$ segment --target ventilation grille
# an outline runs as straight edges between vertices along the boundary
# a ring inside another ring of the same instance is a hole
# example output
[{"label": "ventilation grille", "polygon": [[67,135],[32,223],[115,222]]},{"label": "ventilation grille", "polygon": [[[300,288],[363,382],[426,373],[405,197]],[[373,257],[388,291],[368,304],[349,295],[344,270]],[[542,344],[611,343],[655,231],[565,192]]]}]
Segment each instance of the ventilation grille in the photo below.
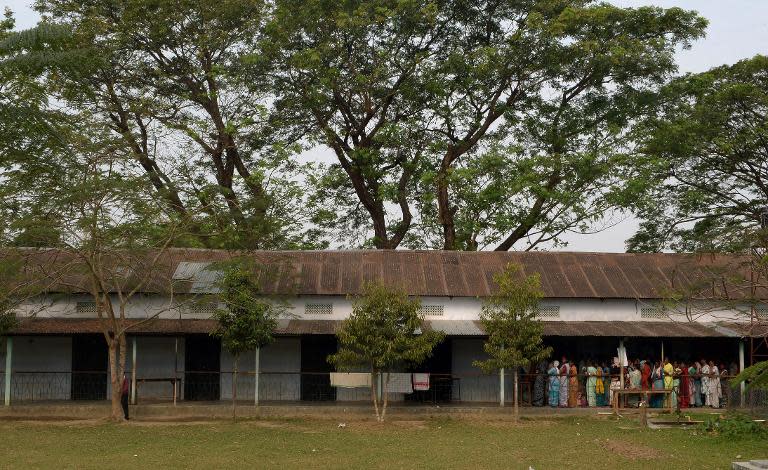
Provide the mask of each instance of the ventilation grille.
[{"label": "ventilation grille", "polygon": [[186,310],[188,314],[201,316],[205,315],[210,316],[214,314],[217,308],[217,305],[213,303],[193,303],[186,306]]},{"label": "ventilation grille", "polygon": [[755,319],[759,322],[768,322],[768,307],[756,307],[755,310]]},{"label": "ventilation grille", "polygon": [[419,309],[419,314],[423,316],[443,316],[444,312],[444,306],[440,305],[422,305]]},{"label": "ventilation grille", "polygon": [[542,318],[560,318],[560,306],[540,306],[538,310],[537,317]]},{"label": "ventilation grille", "polygon": [[97,312],[96,302],[87,301],[83,302],[76,302],[76,313],[83,313],[96,314]]},{"label": "ventilation grille", "polygon": [[648,319],[667,319],[668,317],[666,313],[662,308],[658,307],[642,307],[640,312],[641,318]]},{"label": "ventilation grille", "polygon": [[305,304],[305,315],[331,315],[333,312],[333,304]]}]

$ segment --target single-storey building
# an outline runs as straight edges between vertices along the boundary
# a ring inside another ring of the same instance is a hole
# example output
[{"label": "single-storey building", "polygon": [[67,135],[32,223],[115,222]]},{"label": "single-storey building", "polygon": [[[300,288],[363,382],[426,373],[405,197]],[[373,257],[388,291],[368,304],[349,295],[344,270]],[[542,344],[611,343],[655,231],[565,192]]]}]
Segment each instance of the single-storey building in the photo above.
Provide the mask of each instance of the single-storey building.
[{"label": "single-storey building", "polygon": [[[139,400],[169,398],[175,394],[179,400],[217,400],[230,398],[233,360],[210,333],[215,327],[217,263],[235,256],[248,257],[271,274],[263,277],[264,294],[280,296],[289,306],[276,331],[276,341],[259,353],[258,397],[263,401],[369,400],[369,389],[331,387],[327,356],[337,350],[336,331],[353,310],[351,299],[365,282],[376,281],[401,286],[420,299],[425,327],[445,332],[446,337],[426,362],[411,371],[430,373],[430,389],[395,396],[404,401],[494,402],[499,396],[499,377],[482,374],[472,362],[483,357],[484,332],[478,320],[483,300],[494,291],[493,276],[509,263],[518,263],[526,274],[539,273],[544,296],[540,310],[546,343],[554,348],[553,359],[565,356],[577,363],[586,360],[610,362],[622,343],[629,358],[658,359],[663,355],[685,363],[703,358],[737,368],[768,357],[765,339],[765,282],[757,282],[746,258],[735,256],[553,252],[454,252],[432,251],[260,251],[244,253],[196,249],[169,249],[158,257],[150,272],[135,267],[114,265],[124,276],[126,293],[133,279],[150,277],[129,300],[126,311],[128,330],[128,367]],[[18,324],[0,344],[0,395],[13,401],[38,400],[98,400],[108,398],[107,355],[101,324],[81,273],[63,270],[79,263],[77,255],[57,250],[24,250],[23,268],[28,276],[46,278],[44,291],[17,307]],[[241,358],[238,398],[255,397],[256,355]],[[523,378],[523,396],[530,396],[530,380]]]}]

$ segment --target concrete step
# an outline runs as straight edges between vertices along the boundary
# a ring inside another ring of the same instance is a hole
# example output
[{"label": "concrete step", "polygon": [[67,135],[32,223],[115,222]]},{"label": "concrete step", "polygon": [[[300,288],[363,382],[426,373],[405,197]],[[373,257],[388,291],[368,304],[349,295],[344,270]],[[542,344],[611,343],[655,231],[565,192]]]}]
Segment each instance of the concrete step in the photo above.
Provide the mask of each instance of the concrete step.
[{"label": "concrete step", "polygon": [[768,460],[750,460],[752,461],[738,462],[732,462],[732,470],[768,470]]}]

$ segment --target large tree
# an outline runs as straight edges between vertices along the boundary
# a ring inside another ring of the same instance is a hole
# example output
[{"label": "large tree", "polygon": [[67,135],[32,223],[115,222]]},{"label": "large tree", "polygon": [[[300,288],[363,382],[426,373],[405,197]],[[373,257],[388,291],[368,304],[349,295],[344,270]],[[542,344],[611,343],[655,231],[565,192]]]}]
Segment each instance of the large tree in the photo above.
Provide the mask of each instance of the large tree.
[{"label": "large tree", "polygon": [[628,243],[630,251],[659,251],[665,249],[681,251],[739,251],[756,246],[768,247],[762,225],[768,225],[768,56],[757,56],[730,66],[722,66],[703,73],[687,75],[675,80],[664,89],[664,105],[638,129],[640,142],[638,153],[648,162],[645,166],[658,184],[654,185],[640,208],[641,228]]},{"label": "large tree", "polygon": [[[302,228],[302,184],[296,177],[301,168],[288,157],[290,144],[266,127],[270,92],[260,87],[259,79],[251,75],[246,89],[241,73],[241,56],[254,50],[269,9],[267,3],[247,0],[189,2],[113,1],[84,2],[74,1],[39,1],[36,6],[48,23],[67,30],[69,35],[48,46],[49,51],[87,51],[88,60],[70,62],[48,61],[45,68],[26,68],[19,80],[34,80],[56,104],[71,112],[86,113],[115,139],[115,151],[126,156],[127,171],[142,172],[151,184],[152,194],[180,216],[191,220],[189,237],[183,242],[190,245],[259,248],[312,246],[315,233]],[[49,26],[44,25],[6,40],[6,54],[23,55],[25,38],[36,38]]]},{"label": "large tree", "polygon": [[[272,64],[280,117],[333,151],[338,163],[330,165],[321,183],[319,224],[343,231],[348,242],[393,249],[406,240],[410,246],[437,246],[447,249],[474,249],[485,245],[507,250],[530,235],[537,242],[555,239],[566,230],[580,228],[628,200],[622,178],[630,164],[618,155],[625,141],[623,129],[635,114],[646,111],[649,94],[674,71],[673,50],[702,34],[705,21],[692,12],[654,8],[625,9],[583,0],[501,2],[448,0],[429,3],[414,1],[303,2],[279,0],[264,54]],[[478,173],[491,180],[489,191],[478,179]],[[477,189],[486,194],[474,198]]]}]

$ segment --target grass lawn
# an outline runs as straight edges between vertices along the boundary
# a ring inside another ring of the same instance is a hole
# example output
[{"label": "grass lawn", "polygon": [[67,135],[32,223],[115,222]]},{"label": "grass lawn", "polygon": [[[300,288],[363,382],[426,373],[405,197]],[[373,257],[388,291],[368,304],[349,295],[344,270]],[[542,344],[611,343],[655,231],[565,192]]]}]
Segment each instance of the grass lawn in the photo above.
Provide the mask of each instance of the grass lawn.
[{"label": "grass lawn", "polygon": [[651,430],[638,428],[634,422],[585,417],[539,418],[523,421],[519,424],[480,417],[452,419],[431,419],[424,421],[393,421],[382,425],[363,421],[348,422],[346,428],[338,428],[338,421],[307,419],[242,421],[235,424],[224,422],[167,424],[135,422],[128,424],[96,424],[0,422],[1,447],[0,468],[131,468],[278,468],[282,469],[305,468],[384,468],[388,469],[503,468],[636,468],[683,469],[728,468],[734,459],[768,458],[768,441],[751,437],[735,441],[680,429]]}]

